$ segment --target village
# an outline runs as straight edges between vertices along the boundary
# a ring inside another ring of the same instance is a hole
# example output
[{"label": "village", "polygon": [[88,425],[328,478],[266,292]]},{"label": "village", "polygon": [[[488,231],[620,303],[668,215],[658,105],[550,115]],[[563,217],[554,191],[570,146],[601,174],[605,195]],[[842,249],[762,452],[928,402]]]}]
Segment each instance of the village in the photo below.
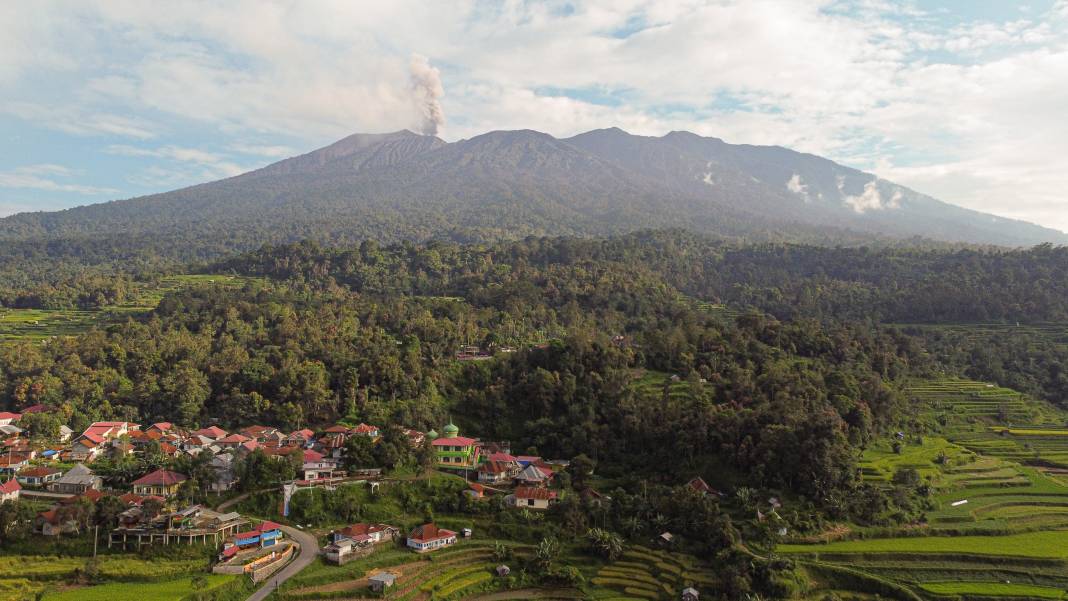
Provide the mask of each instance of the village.
[{"label": "village", "polygon": [[[226,508],[231,504],[223,501],[214,508],[189,501],[193,485],[216,500],[234,499],[239,481],[236,465],[254,452],[274,461],[290,461],[299,466],[293,480],[269,483],[281,496],[280,516],[288,516],[292,496],[307,488],[331,491],[341,485],[364,483],[373,490],[387,479],[379,466],[346,467],[346,445],[355,437],[375,446],[383,437],[379,427],[362,423],[352,426],[337,423],[317,431],[306,428],[288,432],[264,425],[250,425],[231,432],[215,425],[193,430],[165,422],[144,425],[122,421],[95,421],[77,435],[64,425],[55,440],[45,441],[27,435],[19,425],[27,415],[48,411],[44,406],[29,406],[19,413],[1,412],[0,502],[22,500],[47,505],[34,519],[33,536],[56,537],[86,533],[94,507],[114,506],[114,522],[103,532],[92,531],[95,545],[135,551],[151,545],[206,545],[219,550],[213,572],[220,574],[246,574],[255,584],[271,576],[301,552],[300,543],[285,534],[293,529],[270,520],[255,520]],[[461,477],[467,485],[461,494],[473,502],[500,496],[507,508],[538,512],[547,510],[565,494],[554,482],[570,462],[527,455],[513,455],[508,442],[490,442],[463,435],[451,420],[440,432],[403,429],[403,435],[411,449],[428,449],[432,471]],[[404,532],[399,524],[356,523],[330,531],[314,552],[326,562],[342,565],[371,554],[383,543],[399,544],[416,554],[433,553],[474,535],[471,528],[452,530],[428,521]],[[167,466],[136,475],[125,488],[109,485],[93,464],[150,453],[163,455],[171,466],[184,458],[196,458],[213,472],[206,483]],[[368,581],[370,589],[380,591],[392,586],[396,575],[384,571]],[[703,493],[716,493],[698,477],[691,485]],[[501,564],[499,572],[506,575],[509,567]]]}]

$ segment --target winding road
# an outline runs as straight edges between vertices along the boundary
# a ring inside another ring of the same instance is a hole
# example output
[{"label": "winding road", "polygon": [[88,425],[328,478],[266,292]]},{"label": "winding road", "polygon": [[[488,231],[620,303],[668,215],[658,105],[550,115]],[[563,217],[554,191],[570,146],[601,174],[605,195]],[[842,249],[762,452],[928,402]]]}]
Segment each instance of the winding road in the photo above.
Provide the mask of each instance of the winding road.
[{"label": "winding road", "polygon": [[[300,551],[297,557],[265,581],[262,586],[249,597],[247,601],[261,601],[265,599],[284,582],[301,571],[315,560],[318,555],[318,541],[316,537],[304,531],[288,526],[280,525],[281,530],[292,540],[299,545]],[[278,490],[275,486],[271,488],[248,492],[231,499],[216,507],[216,511],[222,512],[253,494]]]},{"label": "winding road", "polygon": [[301,571],[316,559],[318,554],[318,541],[312,534],[287,526],[281,526],[282,531],[292,540],[298,543],[300,547],[300,554],[292,561],[265,581],[261,587],[249,597],[247,601],[261,601],[265,599],[284,582]]}]

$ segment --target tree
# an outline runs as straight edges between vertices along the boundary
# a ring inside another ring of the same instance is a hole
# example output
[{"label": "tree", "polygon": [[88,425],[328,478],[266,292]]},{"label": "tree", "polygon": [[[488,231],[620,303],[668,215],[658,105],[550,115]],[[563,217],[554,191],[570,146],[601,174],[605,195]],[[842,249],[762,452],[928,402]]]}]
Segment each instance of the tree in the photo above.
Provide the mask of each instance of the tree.
[{"label": "tree", "polygon": [[106,529],[114,527],[117,523],[119,514],[126,510],[126,506],[119,498],[112,495],[105,495],[95,503],[93,520],[93,524],[102,527]]},{"label": "tree", "polygon": [[437,458],[436,452],[433,447],[432,442],[428,439],[424,439],[421,445],[418,446],[416,452],[416,461],[418,466],[423,473],[431,471],[435,466]]},{"label": "tree", "polygon": [[610,561],[614,561],[620,557],[624,550],[624,546],[622,538],[618,534],[599,528],[593,528],[587,531],[586,536],[587,543],[590,549],[595,553]]},{"label": "tree", "polygon": [[555,563],[559,558],[561,551],[561,547],[559,541],[554,537],[546,537],[541,540],[536,548],[533,560],[536,568],[541,574],[547,574],[551,572]]},{"label": "tree", "polygon": [[584,453],[576,456],[572,459],[568,467],[568,471],[571,475],[571,483],[573,488],[578,491],[585,490],[588,486],[589,479],[592,475],[596,466],[595,462]]},{"label": "tree", "polygon": [[352,435],[345,441],[342,458],[346,469],[351,471],[356,469],[373,467],[375,465],[374,442],[370,437],[361,435]]}]

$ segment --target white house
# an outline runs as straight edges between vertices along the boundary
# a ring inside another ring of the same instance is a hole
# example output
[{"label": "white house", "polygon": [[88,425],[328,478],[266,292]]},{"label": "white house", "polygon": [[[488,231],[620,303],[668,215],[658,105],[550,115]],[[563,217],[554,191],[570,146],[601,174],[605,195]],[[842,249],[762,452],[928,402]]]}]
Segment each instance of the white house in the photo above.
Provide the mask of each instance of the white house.
[{"label": "white house", "polygon": [[417,552],[429,552],[455,543],[457,539],[456,532],[439,528],[433,523],[428,523],[413,529],[408,536],[407,541],[407,546]]}]

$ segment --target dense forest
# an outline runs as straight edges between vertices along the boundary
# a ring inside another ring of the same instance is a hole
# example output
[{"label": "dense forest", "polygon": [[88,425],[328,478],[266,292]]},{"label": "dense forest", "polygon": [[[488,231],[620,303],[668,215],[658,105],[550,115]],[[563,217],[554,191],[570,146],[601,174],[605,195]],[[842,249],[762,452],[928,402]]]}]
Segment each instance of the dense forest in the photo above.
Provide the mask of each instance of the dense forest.
[{"label": "dense forest", "polygon": [[[1027,251],[837,248],[779,245],[742,246],[670,230],[599,240],[535,238],[500,244],[408,243],[385,247],[369,240],[350,248],[327,248],[311,242],[270,247],[200,268],[205,272],[265,276],[267,284],[231,289],[193,287],[169,293],[151,314],[73,337],[0,346],[0,403],[5,410],[40,402],[60,409],[61,418],[77,430],[96,418],[166,420],[188,426],[238,426],[255,420],[295,429],[348,420],[430,429],[451,415],[466,429],[488,439],[511,440],[516,448],[552,457],[588,457],[608,475],[639,475],[668,484],[714,469],[721,485],[747,485],[790,491],[832,515],[873,522],[906,514],[909,498],[887,501],[857,477],[858,450],[913,418],[903,387],[908,380],[948,372],[989,378],[1056,401],[1066,388],[1064,344],[1002,337],[997,347],[950,331],[892,322],[1059,320],[1066,314],[1066,249],[1039,247]],[[87,306],[120,298],[132,280],[125,276],[84,276],[4,298],[11,305]],[[468,344],[499,353],[495,361],[457,362],[456,351]]]}]

